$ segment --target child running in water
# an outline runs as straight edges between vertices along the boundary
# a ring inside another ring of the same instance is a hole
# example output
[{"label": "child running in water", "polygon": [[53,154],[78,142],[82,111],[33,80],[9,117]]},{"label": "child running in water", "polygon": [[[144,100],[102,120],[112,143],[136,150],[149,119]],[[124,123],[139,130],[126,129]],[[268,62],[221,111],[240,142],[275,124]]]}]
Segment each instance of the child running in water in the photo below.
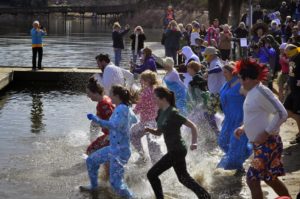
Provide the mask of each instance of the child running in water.
[{"label": "child running in water", "polygon": [[[104,95],[104,88],[98,84],[94,78],[90,78],[86,89],[87,95],[92,101],[98,102],[97,107],[96,106],[97,113],[96,115],[100,118],[104,120],[108,120],[112,114],[114,109],[114,105],[112,104],[111,100],[108,96]],[[99,149],[109,145],[109,133],[108,129],[104,128],[102,129],[103,135],[92,141],[92,142],[88,147],[86,152],[88,156],[89,155],[93,152]]]},{"label": "child running in water", "polygon": [[155,195],[157,199],[164,199],[161,183],[159,177],[161,174],[172,167],[173,167],[180,182],[185,186],[190,189],[196,194],[199,199],[209,199],[210,197],[209,193],[203,188],[191,177],[187,171],[185,156],[187,155],[187,151],[185,143],[181,135],[180,127],[184,125],[190,128],[192,133],[192,142],[190,148],[191,150],[195,150],[197,147],[197,129],[194,123],[182,116],[175,107],[175,96],[173,92],[164,87],[158,87],[154,90],[155,94],[155,99],[157,104],[159,108],[157,119],[157,129],[146,128],[145,131],[157,136],[164,135],[164,139],[167,147],[167,153],[151,168],[147,174],[147,176],[154,191]]},{"label": "child running in water", "polygon": [[88,119],[93,121],[97,123],[102,127],[109,129],[110,133],[109,132],[110,145],[96,151],[89,156],[86,161],[89,176],[91,185],[89,186],[80,186],[80,191],[96,191],[98,186],[98,172],[100,164],[103,164],[109,162],[110,164],[110,182],[112,187],[117,194],[124,198],[132,198],[133,196],[131,192],[128,188],[124,181],[124,166],[128,161],[131,155],[130,147],[130,143],[129,132],[132,125],[137,122],[137,119],[130,107],[133,102],[133,97],[129,91],[129,90],[124,87],[117,85],[112,86],[110,94],[112,101],[116,106],[114,111],[109,120],[103,120],[96,116],[97,115],[89,114],[87,115]]},{"label": "child running in water", "polygon": [[[131,133],[131,142],[140,155],[140,157],[137,162],[145,162],[146,160],[143,149],[141,139],[145,134],[144,129],[146,126],[151,127],[155,127],[156,125],[155,119],[157,114],[158,108],[155,102],[154,96],[154,89],[158,82],[156,73],[148,70],[141,74],[140,81],[142,89],[140,96],[140,98],[137,103],[134,110],[135,113],[140,115],[140,122],[133,127]],[[157,142],[156,142],[147,134],[146,134],[148,145],[149,152],[151,160],[154,165],[161,156],[161,152],[160,147]]]}]

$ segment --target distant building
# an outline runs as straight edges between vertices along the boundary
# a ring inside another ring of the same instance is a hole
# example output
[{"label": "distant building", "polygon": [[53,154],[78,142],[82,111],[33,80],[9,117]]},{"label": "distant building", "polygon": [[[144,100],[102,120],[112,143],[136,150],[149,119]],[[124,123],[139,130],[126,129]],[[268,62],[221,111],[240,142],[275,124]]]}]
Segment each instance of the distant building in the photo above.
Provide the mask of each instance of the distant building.
[{"label": "distant building", "polygon": [[22,7],[41,7],[48,6],[48,0],[0,0],[0,4],[7,4],[11,6]]}]

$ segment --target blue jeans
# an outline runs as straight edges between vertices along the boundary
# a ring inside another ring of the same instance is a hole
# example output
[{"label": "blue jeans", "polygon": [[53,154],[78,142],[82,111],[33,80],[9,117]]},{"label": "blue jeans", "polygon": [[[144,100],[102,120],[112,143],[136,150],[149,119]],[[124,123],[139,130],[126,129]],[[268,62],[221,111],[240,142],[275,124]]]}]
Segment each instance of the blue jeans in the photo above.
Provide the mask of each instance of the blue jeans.
[{"label": "blue jeans", "polygon": [[115,65],[118,66],[119,66],[122,58],[121,56],[122,50],[121,48],[114,48],[115,60]]}]

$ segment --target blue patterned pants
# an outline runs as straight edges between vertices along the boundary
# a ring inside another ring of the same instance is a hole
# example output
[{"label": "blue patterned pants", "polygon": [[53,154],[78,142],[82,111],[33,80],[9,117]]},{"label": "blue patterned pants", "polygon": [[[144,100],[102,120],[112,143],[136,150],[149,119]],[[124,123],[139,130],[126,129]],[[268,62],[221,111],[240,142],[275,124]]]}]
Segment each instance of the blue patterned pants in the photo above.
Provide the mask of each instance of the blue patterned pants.
[{"label": "blue patterned pants", "polygon": [[112,187],[117,194],[125,198],[129,198],[133,197],[131,192],[124,181],[124,166],[128,161],[130,156],[130,152],[124,153],[123,151],[120,155],[115,155],[111,154],[111,147],[109,146],[98,150],[93,153],[88,157],[86,161],[88,173],[90,180],[92,188],[96,188],[98,185],[98,172],[100,165],[109,162],[110,164],[110,182]]}]

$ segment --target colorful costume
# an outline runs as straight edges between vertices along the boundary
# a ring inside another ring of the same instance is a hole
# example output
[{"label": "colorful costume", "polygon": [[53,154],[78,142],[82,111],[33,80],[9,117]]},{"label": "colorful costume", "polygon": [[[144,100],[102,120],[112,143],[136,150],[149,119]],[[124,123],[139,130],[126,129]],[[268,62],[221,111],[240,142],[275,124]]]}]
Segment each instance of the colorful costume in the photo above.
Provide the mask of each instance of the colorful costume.
[{"label": "colorful costume", "polygon": [[[112,114],[114,109],[114,107],[112,103],[110,98],[106,96],[104,96],[102,100],[97,104],[97,116],[102,119],[104,120],[108,120]],[[96,139],[92,140],[92,143],[88,146],[87,150],[87,154],[90,154],[95,151],[109,145],[109,130],[105,128],[102,129],[103,135],[99,137]],[[99,124],[94,124],[97,125]],[[97,133],[98,134],[99,130]]]},{"label": "colorful costume", "polygon": [[88,118],[99,124],[103,127],[110,129],[110,146],[105,147],[96,151],[89,156],[86,161],[92,190],[98,186],[98,172],[100,164],[108,162],[110,163],[110,182],[112,186],[116,193],[123,197],[127,198],[131,198],[132,194],[123,180],[124,176],[124,166],[128,161],[131,155],[130,146],[130,141],[129,132],[132,125],[137,122],[137,120],[132,110],[126,105],[120,103],[115,109],[111,117],[108,121],[100,119],[96,116],[88,113]]},{"label": "colorful costume", "polygon": [[[140,154],[142,156],[144,156],[144,153],[141,140],[142,137],[146,135],[144,131],[145,127],[154,127],[156,126],[155,117],[156,119],[158,109],[154,98],[154,92],[153,88],[146,88],[142,91],[141,96],[139,101],[136,105],[134,111],[136,114],[140,114],[140,122],[132,127],[131,132],[131,142],[135,148]],[[148,145],[149,152],[152,163],[155,163],[161,156],[161,152],[159,144],[152,139],[151,138],[152,135],[146,134]]]},{"label": "colorful costume", "polygon": [[[253,151],[255,156],[251,166],[248,171],[247,176],[248,180],[265,180],[267,181],[272,180],[278,176],[284,175],[284,170],[281,162],[282,144],[281,139],[279,135],[279,129],[281,124],[286,121],[288,113],[280,102],[274,95],[271,90],[266,87],[260,83],[252,89],[248,91],[243,107],[244,113],[244,129],[249,141],[254,143]],[[255,139],[263,132],[267,132],[269,136],[268,140],[264,143],[260,144],[255,143]]]},{"label": "colorful costume", "polygon": [[176,102],[176,106],[179,110],[181,114],[185,115],[187,114],[186,105],[186,100],[187,90],[184,84],[180,79],[178,72],[177,73],[176,69],[173,69],[171,72],[167,73],[163,79],[169,90],[173,91],[175,95]]},{"label": "colorful costume", "polygon": [[225,84],[221,90],[220,94],[221,100],[222,109],[225,115],[220,135],[218,141],[220,147],[225,153],[225,154],[218,165],[218,167],[223,168],[227,170],[239,169],[243,169],[243,164],[246,159],[251,155],[251,147],[248,147],[248,140],[246,135],[242,135],[238,140],[234,135],[234,131],[242,124],[243,120],[243,105],[245,97],[240,94],[239,91],[241,86],[237,77],[234,77],[233,79]]}]

